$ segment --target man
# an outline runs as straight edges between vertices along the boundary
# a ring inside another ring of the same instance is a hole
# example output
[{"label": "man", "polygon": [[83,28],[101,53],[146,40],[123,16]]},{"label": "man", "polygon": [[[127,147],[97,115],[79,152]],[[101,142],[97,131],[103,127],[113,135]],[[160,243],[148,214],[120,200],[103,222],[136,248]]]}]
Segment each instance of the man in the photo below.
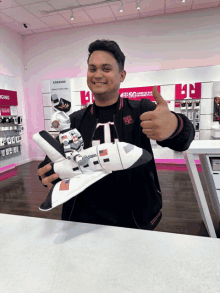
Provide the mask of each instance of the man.
[{"label": "man", "polygon": [[[125,57],[116,42],[105,40],[98,40],[89,45],[87,83],[95,98],[95,102],[86,109],[75,112],[70,115],[71,128],[77,128],[83,137],[84,143],[84,149],[103,143],[113,142],[117,140],[130,143],[145,149],[153,155],[150,139],[155,140],[161,147],[168,147],[177,151],[184,151],[188,149],[195,135],[194,127],[186,116],[169,111],[166,101],[161,96],[154,86],[153,93],[157,104],[146,99],[139,101],[133,101],[120,97],[119,92],[120,85],[126,77],[124,66]],[[162,195],[157,175],[154,157],[151,161],[143,165],[132,169],[114,172],[95,183],[77,196],[63,204],[62,219],[72,221],[141,229],[152,230],[157,226],[162,216]],[[47,158],[39,165],[38,174],[41,178],[44,185],[51,189],[53,183],[60,181],[57,174],[50,174],[51,165],[47,164],[51,161]]]}]

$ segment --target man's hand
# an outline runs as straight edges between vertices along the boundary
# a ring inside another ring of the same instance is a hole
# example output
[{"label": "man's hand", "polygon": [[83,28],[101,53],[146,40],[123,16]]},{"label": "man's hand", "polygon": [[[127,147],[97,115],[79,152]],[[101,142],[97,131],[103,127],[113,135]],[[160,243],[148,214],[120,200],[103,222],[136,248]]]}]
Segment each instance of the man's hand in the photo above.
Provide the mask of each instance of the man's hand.
[{"label": "man's hand", "polygon": [[48,164],[43,167],[38,169],[37,172],[38,176],[42,177],[41,178],[42,183],[43,185],[47,185],[48,188],[52,188],[53,186],[53,184],[51,182],[58,178],[60,176],[57,174],[56,173],[47,177],[46,177],[45,173],[46,173],[52,169],[50,168],[52,168],[50,164]]},{"label": "man's hand", "polygon": [[149,139],[160,141],[166,140],[168,138],[174,133],[178,126],[178,120],[175,114],[171,113],[169,110],[167,103],[162,97],[158,91],[156,86],[154,86],[152,93],[156,101],[157,107],[156,105],[156,110],[143,113],[140,117],[142,121],[140,125],[143,129],[142,132],[146,134]]}]

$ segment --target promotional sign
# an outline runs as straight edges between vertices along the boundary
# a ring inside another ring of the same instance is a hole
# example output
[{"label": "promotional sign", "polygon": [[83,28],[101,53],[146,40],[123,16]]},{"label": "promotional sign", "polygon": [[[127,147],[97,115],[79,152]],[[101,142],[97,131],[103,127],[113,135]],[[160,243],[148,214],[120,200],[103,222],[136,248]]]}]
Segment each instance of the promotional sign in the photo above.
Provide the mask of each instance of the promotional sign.
[{"label": "promotional sign", "polygon": [[58,79],[50,80],[51,95],[52,109],[52,114],[57,111],[62,111],[66,113],[67,115],[71,114],[71,93],[70,78],[64,78],[62,79]]},{"label": "promotional sign", "polygon": [[[148,99],[153,102],[155,102],[155,98],[153,96],[152,92],[153,90],[153,86],[148,86],[146,87],[135,87],[133,88],[119,89],[119,93],[122,98],[127,98],[131,100],[137,100]],[[160,86],[157,86],[157,89],[160,94]]]},{"label": "promotional sign", "polygon": [[0,106],[16,106],[18,105],[17,98],[17,93],[16,91],[12,91],[0,89]]},{"label": "promotional sign", "polygon": [[0,109],[0,115],[3,116],[11,116],[11,113],[10,106],[1,106]]}]

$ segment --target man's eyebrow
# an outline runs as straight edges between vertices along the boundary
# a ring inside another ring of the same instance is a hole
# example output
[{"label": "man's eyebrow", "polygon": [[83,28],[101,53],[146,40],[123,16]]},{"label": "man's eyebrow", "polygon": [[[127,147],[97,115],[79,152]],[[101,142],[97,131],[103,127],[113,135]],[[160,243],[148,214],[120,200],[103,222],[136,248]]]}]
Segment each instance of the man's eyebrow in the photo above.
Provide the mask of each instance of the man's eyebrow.
[{"label": "man's eyebrow", "polygon": [[[102,64],[102,66],[107,66],[105,65],[109,66],[113,66],[110,64]],[[95,67],[97,66],[93,64],[89,64],[89,66],[95,66]]]}]

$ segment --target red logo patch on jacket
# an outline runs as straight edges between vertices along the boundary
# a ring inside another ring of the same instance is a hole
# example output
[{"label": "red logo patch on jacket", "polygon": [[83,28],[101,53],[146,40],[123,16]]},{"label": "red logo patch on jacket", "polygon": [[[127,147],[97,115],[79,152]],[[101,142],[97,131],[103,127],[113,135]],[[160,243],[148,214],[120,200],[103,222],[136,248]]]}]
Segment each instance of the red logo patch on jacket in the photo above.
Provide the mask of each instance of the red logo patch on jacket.
[{"label": "red logo patch on jacket", "polygon": [[133,123],[133,120],[131,116],[125,116],[127,117],[123,117],[123,118],[125,125],[128,125]]}]

